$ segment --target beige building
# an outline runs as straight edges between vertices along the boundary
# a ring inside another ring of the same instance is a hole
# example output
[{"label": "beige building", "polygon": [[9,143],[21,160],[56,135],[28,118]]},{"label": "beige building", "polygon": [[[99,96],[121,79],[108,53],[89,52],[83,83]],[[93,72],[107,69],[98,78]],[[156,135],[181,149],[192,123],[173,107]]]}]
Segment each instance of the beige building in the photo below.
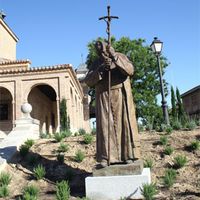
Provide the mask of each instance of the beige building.
[{"label": "beige building", "polygon": [[27,102],[31,104],[33,109],[30,116],[40,121],[40,132],[57,132],[60,128],[60,102],[64,97],[67,101],[67,111],[70,121],[70,126],[72,133],[83,127],[86,131],[90,131],[88,111],[85,109],[88,108],[86,99],[88,94],[84,94],[83,89],[71,65],[69,64],[65,64],[53,66],[35,68],[30,66],[31,62],[28,60],[16,60],[16,45],[18,41],[17,37],[5,22],[4,17],[0,14],[0,83],[0,130],[7,133],[11,131],[15,125],[15,120],[22,118],[21,105]]},{"label": "beige building", "polygon": [[183,103],[184,108],[187,114],[191,117],[196,117],[200,118],[200,85],[196,87],[195,87],[181,95]]}]

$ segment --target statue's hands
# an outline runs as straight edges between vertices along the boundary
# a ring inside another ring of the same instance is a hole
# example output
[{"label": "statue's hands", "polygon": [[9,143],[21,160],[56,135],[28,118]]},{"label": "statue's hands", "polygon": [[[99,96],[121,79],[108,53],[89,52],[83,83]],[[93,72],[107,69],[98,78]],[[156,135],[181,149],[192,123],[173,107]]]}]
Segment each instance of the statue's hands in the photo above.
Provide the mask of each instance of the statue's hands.
[{"label": "statue's hands", "polygon": [[116,54],[114,48],[112,46],[108,45],[106,46],[106,50],[109,56],[112,60],[116,60],[115,59]]},{"label": "statue's hands", "polygon": [[108,57],[104,57],[105,70],[107,70],[107,71],[111,69],[112,67],[112,59]]}]

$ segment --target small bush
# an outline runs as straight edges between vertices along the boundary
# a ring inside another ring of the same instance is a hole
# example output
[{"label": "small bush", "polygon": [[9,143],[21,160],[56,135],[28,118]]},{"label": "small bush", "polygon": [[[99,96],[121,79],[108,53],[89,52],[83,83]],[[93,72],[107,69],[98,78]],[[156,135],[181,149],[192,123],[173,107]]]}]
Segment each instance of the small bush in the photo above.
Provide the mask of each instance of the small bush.
[{"label": "small bush", "polygon": [[85,134],[83,137],[85,145],[86,144],[91,144],[93,140],[93,136],[90,134]]},{"label": "small bush", "polygon": [[23,200],[37,200],[38,198],[39,190],[36,186],[32,185],[28,185],[30,186],[26,186],[23,190]]},{"label": "small bush", "polygon": [[58,155],[57,153],[57,161],[62,164],[63,162],[64,164],[64,155],[59,153]]},{"label": "small bush", "polygon": [[34,177],[38,180],[43,179],[46,173],[46,171],[44,167],[40,164],[38,166],[33,169],[34,175]]},{"label": "small bush", "polygon": [[187,160],[186,156],[180,155],[179,155],[175,157],[174,160],[175,167],[178,169],[183,167],[187,162]]},{"label": "small bush", "polygon": [[144,160],[144,168],[148,168],[152,169],[153,165],[153,160],[150,158],[148,158]]},{"label": "small bush", "polygon": [[197,126],[200,126],[200,118],[198,119],[195,120]]},{"label": "small bush", "polygon": [[168,126],[166,125],[168,124],[161,124],[160,127],[160,132],[165,132]]},{"label": "small bush", "polygon": [[172,169],[167,169],[165,172],[165,176],[163,178],[164,185],[168,188],[172,187],[176,179],[177,174],[176,170]]},{"label": "small bush", "polygon": [[166,146],[164,150],[164,154],[169,155],[171,155],[173,152],[174,150],[175,149],[170,146]]},{"label": "small bush", "polygon": [[165,136],[161,136],[160,139],[160,144],[163,145],[167,145],[168,141],[167,137]]},{"label": "small bush", "polygon": [[197,140],[196,140],[192,142],[189,147],[190,147],[191,150],[196,151],[194,150],[199,150],[200,148],[200,142]]},{"label": "small bush", "polygon": [[81,128],[78,130],[79,134],[79,135],[83,135],[87,133],[86,132],[85,129]]},{"label": "small bush", "polygon": [[85,157],[85,154],[80,150],[78,150],[75,155],[74,159],[75,161],[80,163],[81,162],[82,162]]},{"label": "small bush", "polygon": [[74,134],[75,138],[77,136],[79,136],[79,134],[80,133],[76,132]]},{"label": "small bush", "polygon": [[172,121],[171,124],[174,130],[180,130],[182,127],[181,122],[178,120],[174,120],[176,121]]},{"label": "small bush", "polygon": [[96,128],[93,128],[91,132],[92,135],[96,135]]},{"label": "small bush", "polygon": [[153,124],[149,123],[145,126],[145,129],[148,131],[152,131],[153,129]]},{"label": "small bush", "polygon": [[189,130],[194,130],[196,128],[196,124],[194,120],[188,120],[190,121],[186,122],[185,127]]},{"label": "small bush", "polygon": [[54,136],[54,140],[55,138],[56,142],[61,142],[64,137],[61,133],[55,133]]},{"label": "small bush", "polygon": [[40,138],[45,139],[47,139],[51,136],[49,134],[45,133],[40,133]]},{"label": "small bush", "polygon": [[0,186],[8,186],[10,184],[11,180],[11,175],[9,173],[1,172],[0,177]]},{"label": "small bush", "polygon": [[73,178],[75,174],[73,170],[71,169],[67,169],[65,172],[65,176],[67,181],[71,181]]},{"label": "small bush", "polygon": [[154,200],[155,198],[154,196],[158,193],[157,190],[156,185],[155,183],[151,183],[149,184],[143,184],[142,188],[139,189],[141,189],[141,193],[144,197],[145,200]]},{"label": "small bush", "polygon": [[36,156],[32,155],[31,154],[28,158],[28,161],[29,165],[34,166],[32,165],[36,165],[38,161]]},{"label": "small bush", "polygon": [[173,130],[174,129],[170,126],[167,126],[165,131],[166,131],[167,134],[171,134]]},{"label": "small bush", "polygon": [[30,139],[26,140],[24,144],[28,146],[30,149],[34,144],[34,140]]},{"label": "small bush", "polygon": [[63,138],[70,137],[72,134],[73,133],[69,130],[65,130],[67,131],[62,131],[61,134],[63,137]]},{"label": "small bush", "polygon": [[69,145],[68,144],[60,143],[60,146],[59,146],[57,151],[60,152],[67,152],[69,149]]},{"label": "small bush", "polygon": [[9,196],[9,192],[8,187],[7,185],[2,185],[4,186],[0,186],[0,198],[7,197]]},{"label": "small bush", "polygon": [[64,181],[60,181],[62,182],[57,182],[56,185],[56,200],[69,200],[70,196],[70,188],[68,182]]},{"label": "small bush", "polygon": [[20,155],[23,157],[24,157],[28,154],[30,147],[24,144],[20,146],[19,151]]}]

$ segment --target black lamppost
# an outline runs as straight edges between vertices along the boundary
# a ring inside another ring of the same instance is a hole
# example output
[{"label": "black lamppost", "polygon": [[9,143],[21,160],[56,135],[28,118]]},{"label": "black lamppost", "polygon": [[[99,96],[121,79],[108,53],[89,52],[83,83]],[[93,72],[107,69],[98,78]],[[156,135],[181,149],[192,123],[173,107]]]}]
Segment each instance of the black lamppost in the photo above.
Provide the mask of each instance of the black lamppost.
[{"label": "black lamppost", "polygon": [[151,45],[150,46],[155,54],[157,59],[159,75],[161,91],[162,99],[161,104],[162,102],[162,106],[164,119],[167,125],[170,125],[168,112],[167,107],[167,103],[165,99],[164,88],[164,86],[162,76],[162,72],[160,62],[160,57],[162,49],[163,43],[164,42],[162,42],[155,37]]}]

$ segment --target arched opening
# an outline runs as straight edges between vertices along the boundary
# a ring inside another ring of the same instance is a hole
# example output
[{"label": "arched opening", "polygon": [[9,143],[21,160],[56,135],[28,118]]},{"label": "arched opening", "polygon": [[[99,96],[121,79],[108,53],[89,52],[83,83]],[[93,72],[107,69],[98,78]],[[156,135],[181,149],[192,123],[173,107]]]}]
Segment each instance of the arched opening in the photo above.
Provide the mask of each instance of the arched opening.
[{"label": "arched opening", "polygon": [[3,131],[5,133],[9,133],[13,128],[13,115],[12,96],[9,90],[3,87],[0,87],[0,132]]},{"label": "arched opening", "polygon": [[50,86],[45,84],[41,84],[41,85],[34,86],[31,90],[28,96],[28,101],[32,106],[32,108],[31,117],[40,121],[40,132],[45,133],[55,133],[58,127],[58,114],[56,100],[56,93],[54,89]]}]

